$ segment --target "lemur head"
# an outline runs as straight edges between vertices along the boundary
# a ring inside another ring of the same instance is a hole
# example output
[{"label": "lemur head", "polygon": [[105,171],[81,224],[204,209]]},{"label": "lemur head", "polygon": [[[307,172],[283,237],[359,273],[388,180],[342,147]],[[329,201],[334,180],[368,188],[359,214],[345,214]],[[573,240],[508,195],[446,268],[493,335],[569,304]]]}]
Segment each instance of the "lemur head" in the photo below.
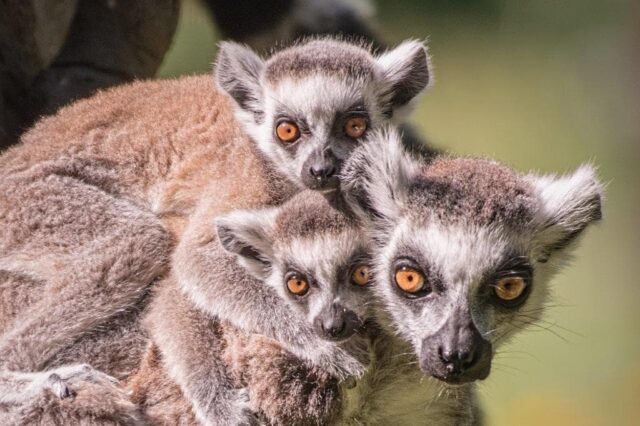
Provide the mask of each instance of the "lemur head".
[{"label": "lemur head", "polygon": [[236,211],[218,219],[217,230],[221,243],[226,250],[237,255],[239,262],[250,273],[270,286],[299,313],[320,336],[329,340],[342,341],[357,333],[364,325],[368,315],[369,283],[371,279],[368,250],[364,233],[354,221],[328,203],[323,196],[313,191],[303,191],[281,206],[257,210]]},{"label": "lemur head", "polygon": [[548,281],[568,260],[578,238],[589,224],[600,219],[603,190],[592,167],[584,165],[567,176],[522,175],[497,162],[470,158],[440,157],[428,163],[419,161],[404,152],[397,135],[393,132],[376,134],[352,156],[344,171],[345,196],[370,230],[377,247],[373,254],[375,289],[393,326],[399,334],[413,345],[423,372],[449,383],[463,383],[488,377],[495,349],[528,324],[540,319],[548,294]]},{"label": "lemur head", "polygon": [[237,44],[226,42],[221,44],[214,69],[215,79],[219,87],[234,99],[237,117],[259,148],[285,176],[300,186],[328,192],[339,187],[339,173],[344,162],[369,131],[380,127],[427,87],[430,78],[429,61],[424,45],[416,41],[406,41],[394,49],[376,56],[368,49],[356,44],[329,38],[321,38],[304,41],[275,53],[265,60],[249,49]]}]

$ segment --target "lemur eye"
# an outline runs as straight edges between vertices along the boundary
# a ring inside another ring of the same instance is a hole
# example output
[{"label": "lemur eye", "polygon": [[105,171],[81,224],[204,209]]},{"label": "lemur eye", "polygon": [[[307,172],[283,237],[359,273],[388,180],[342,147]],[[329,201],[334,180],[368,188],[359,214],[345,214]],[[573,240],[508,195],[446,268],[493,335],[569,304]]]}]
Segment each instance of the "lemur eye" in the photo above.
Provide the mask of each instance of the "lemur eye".
[{"label": "lemur eye", "polygon": [[527,285],[524,279],[521,277],[513,276],[515,277],[508,277],[502,278],[497,281],[494,286],[494,292],[496,296],[500,299],[504,301],[512,301],[516,299],[522,295]]},{"label": "lemur eye", "polygon": [[298,126],[294,123],[290,121],[282,121],[277,125],[276,130],[276,134],[279,139],[283,142],[290,143],[295,142],[300,136],[300,132]]},{"label": "lemur eye", "polygon": [[415,294],[421,291],[425,285],[425,278],[423,273],[416,269],[406,266],[402,266],[396,270],[395,279],[397,286],[406,293]]},{"label": "lemur eye", "polygon": [[344,130],[345,134],[351,138],[355,139],[359,138],[363,135],[367,128],[367,120],[362,117],[353,117],[348,119],[345,125]]},{"label": "lemur eye", "polygon": [[296,275],[292,275],[294,276],[289,277],[286,284],[289,291],[293,294],[298,296],[302,296],[306,294],[309,289],[309,285],[306,279]]},{"label": "lemur eye", "polygon": [[372,277],[371,271],[369,266],[365,265],[360,265],[353,270],[351,277],[353,283],[359,286],[366,286],[370,281]]}]

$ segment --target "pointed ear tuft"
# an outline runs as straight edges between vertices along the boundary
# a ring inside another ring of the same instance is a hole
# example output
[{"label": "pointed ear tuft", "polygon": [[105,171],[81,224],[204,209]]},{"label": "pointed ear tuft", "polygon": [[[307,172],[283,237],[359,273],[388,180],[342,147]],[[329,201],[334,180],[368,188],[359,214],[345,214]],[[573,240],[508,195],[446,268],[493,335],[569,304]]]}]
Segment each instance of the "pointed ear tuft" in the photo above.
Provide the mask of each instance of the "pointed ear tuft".
[{"label": "pointed ear tuft", "polygon": [[250,273],[260,279],[264,279],[268,273],[273,260],[273,243],[271,232],[277,212],[275,208],[259,210],[239,210],[216,219],[216,225],[219,241],[225,250],[237,256],[239,263]]},{"label": "pointed ear tuft", "polygon": [[371,134],[364,143],[354,151],[345,165],[341,173],[342,191],[348,206],[361,220],[378,230],[377,236],[381,236],[395,224],[401,215],[405,205],[409,183],[419,168],[419,163],[404,150],[400,136],[395,129],[385,128]]},{"label": "pointed ear tuft", "polygon": [[383,72],[382,79],[390,113],[395,109],[406,105],[427,87],[431,79],[431,67],[427,49],[423,43],[415,40],[408,40],[393,49],[382,54],[377,58],[377,62]]},{"label": "pointed ear tuft", "polygon": [[538,195],[541,204],[536,218],[539,231],[536,240],[539,253],[536,257],[542,262],[546,261],[556,252],[560,252],[569,247],[588,226],[602,218],[602,202],[604,194],[603,186],[598,179],[594,167],[590,165],[583,165],[571,174],[559,177],[553,176],[528,176],[527,178],[533,185]]},{"label": "pointed ear tuft", "polygon": [[233,98],[240,108],[258,117],[262,116],[262,90],[260,84],[260,76],[264,66],[264,62],[257,54],[247,47],[233,42],[221,42],[214,68],[214,78],[219,87]]}]

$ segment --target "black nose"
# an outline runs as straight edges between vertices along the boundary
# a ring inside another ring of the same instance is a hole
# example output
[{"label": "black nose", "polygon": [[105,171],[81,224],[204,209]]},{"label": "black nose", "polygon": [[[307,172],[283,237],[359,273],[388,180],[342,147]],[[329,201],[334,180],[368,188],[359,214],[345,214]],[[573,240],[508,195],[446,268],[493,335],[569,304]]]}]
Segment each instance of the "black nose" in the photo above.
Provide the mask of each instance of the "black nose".
[{"label": "black nose", "polygon": [[337,338],[341,336],[346,327],[346,322],[341,318],[335,318],[326,322],[322,321],[320,326],[325,334],[333,338]]},{"label": "black nose", "polygon": [[459,376],[474,367],[478,359],[478,351],[474,349],[464,350],[454,350],[446,349],[441,346],[438,349],[438,354],[440,359],[444,364],[447,375],[452,376]]},{"label": "black nose", "polygon": [[334,305],[322,313],[315,319],[314,324],[318,333],[325,338],[331,340],[336,340],[345,339],[353,335],[358,327],[359,323],[358,317],[354,312],[344,308],[337,304]]},{"label": "black nose", "polygon": [[482,336],[465,310],[461,309],[460,311],[452,314],[439,330],[435,333],[423,340],[420,357],[420,366],[425,373],[449,383],[462,383],[485,379],[489,375],[491,367],[492,349],[491,343]]},{"label": "black nose", "polygon": [[309,168],[309,172],[311,176],[318,180],[325,180],[334,175],[335,173],[335,167],[331,164],[322,164],[318,165],[313,165]]}]

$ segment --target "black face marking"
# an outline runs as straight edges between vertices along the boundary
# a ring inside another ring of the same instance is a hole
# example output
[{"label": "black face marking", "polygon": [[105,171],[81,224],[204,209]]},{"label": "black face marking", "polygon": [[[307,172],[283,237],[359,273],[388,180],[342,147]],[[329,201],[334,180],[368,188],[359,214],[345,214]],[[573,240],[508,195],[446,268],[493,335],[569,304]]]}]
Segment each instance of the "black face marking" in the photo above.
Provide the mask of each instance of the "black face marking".
[{"label": "black face marking", "polygon": [[370,121],[369,116],[367,112],[363,110],[364,111],[349,111],[341,113],[336,114],[332,129],[332,136],[336,139],[341,139],[345,141],[353,143],[355,140],[347,135],[345,132],[345,126],[350,118],[361,118],[365,120],[367,125],[367,129],[363,134],[358,140],[365,138],[370,126]]},{"label": "black face marking", "polygon": [[450,383],[466,383],[485,378],[490,374],[492,354],[492,346],[490,342],[484,339],[476,327],[466,306],[460,305],[446,320],[439,330],[422,341],[422,349],[420,355],[420,367],[427,374],[440,380]]},{"label": "black face marking", "polygon": [[[533,268],[529,262],[528,258],[524,256],[511,255],[506,257],[506,260],[497,267],[493,273],[489,274],[487,278],[483,280],[483,289],[489,300],[489,302],[500,308],[511,310],[520,306],[525,302],[531,292],[533,283]],[[523,279],[526,285],[525,289],[521,295],[515,299],[511,300],[503,300],[497,297],[493,291],[493,287],[498,280],[510,277],[519,277]]]},{"label": "black face marking", "polygon": [[352,282],[352,275],[356,268],[362,265],[366,265],[371,267],[371,261],[372,257],[371,253],[362,248],[357,251],[344,263],[337,269],[337,276],[340,280],[341,283],[348,283],[359,289],[364,290],[372,284],[370,283],[364,286],[358,285]]}]

